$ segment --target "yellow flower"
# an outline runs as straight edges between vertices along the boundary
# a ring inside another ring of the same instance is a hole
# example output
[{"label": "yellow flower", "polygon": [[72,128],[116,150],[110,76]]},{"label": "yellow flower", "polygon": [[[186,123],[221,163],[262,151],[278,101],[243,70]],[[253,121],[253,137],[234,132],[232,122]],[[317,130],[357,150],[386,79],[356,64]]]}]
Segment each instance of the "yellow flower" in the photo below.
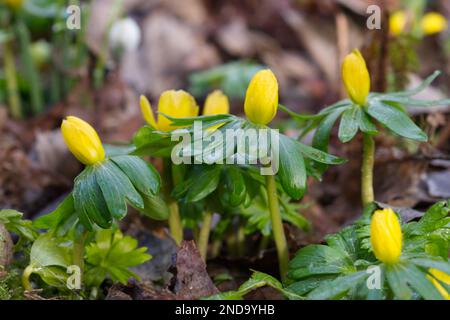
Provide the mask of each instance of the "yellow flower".
[{"label": "yellow flower", "polygon": [[450,300],[450,293],[436,280],[439,280],[447,285],[450,285],[450,275],[440,270],[432,268],[431,268],[427,271],[432,275],[428,275],[427,277],[434,285],[438,290],[445,300]]},{"label": "yellow flower", "polygon": [[429,35],[435,34],[444,31],[447,27],[447,21],[445,17],[440,14],[436,12],[430,12],[426,14],[422,17],[421,24],[421,28],[424,34]]},{"label": "yellow flower", "polygon": [[244,106],[245,114],[249,120],[257,124],[268,124],[276,116],[278,105],[278,83],[276,78],[272,71],[268,69],[257,72],[252,79],[247,89]]},{"label": "yellow flower", "polygon": [[370,76],[368,71],[366,65],[365,61],[358,49],[354,49],[351,53],[346,56],[342,64],[342,77],[347,93],[353,102],[359,105],[364,105],[370,90]]},{"label": "yellow flower", "polygon": [[221,91],[219,90],[215,90],[207,96],[204,107],[203,111],[203,115],[229,114],[229,108],[230,110],[228,97]]},{"label": "yellow flower", "polygon": [[[194,117],[198,115],[199,109],[193,97],[188,93],[182,90],[169,90],[162,93],[159,99],[158,112],[163,113],[169,116],[176,118]],[[146,97],[142,95],[140,98],[140,105],[143,116],[147,123],[151,125],[154,129],[167,132],[180,128],[176,126],[172,126],[170,120],[161,114],[158,114],[158,119],[156,122],[150,104]]]},{"label": "yellow flower", "polygon": [[399,10],[390,15],[389,20],[389,29],[391,34],[395,36],[399,35],[403,32],[407,22],[407,14],[403,11]]},{"label": "yellow flower", "polygon": [[105,158],[105,152],[100,139],[95,129],[82,119],[72,116],[68,116],[63,122],[61,126],[62,134],[65,142],[72,154],[81,162],[86,165],[91,165],[104,160]]},{"label": "yellow flower", "polygon": [[1,2],[3,2],[8,6],[12,8],[16,8],[17,9],[21,7],[25,1],[26,0],[4,0]]},{"label": "yellow flower", "polygon": [[395,213],[391,208],[381,210],[377,210],[372,216],[370,230],[372,249],[377,259],[388,264],[396,263],[400,258],[402,247],[402,233],[400,223]]}]

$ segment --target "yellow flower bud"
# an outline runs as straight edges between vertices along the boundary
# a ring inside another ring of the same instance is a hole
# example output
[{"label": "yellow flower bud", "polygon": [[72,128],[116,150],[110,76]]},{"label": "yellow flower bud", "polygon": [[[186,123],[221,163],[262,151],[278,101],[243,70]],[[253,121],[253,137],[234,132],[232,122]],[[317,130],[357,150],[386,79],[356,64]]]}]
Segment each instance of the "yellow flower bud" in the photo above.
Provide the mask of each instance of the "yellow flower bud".
[{"label": "yellow flower bud", "polygon": [[440,14],[436,12],[431,12],[424,15],[421,21],[421,28],[424,34],[429,35],[435,34],[444,31],[447,27],[447,21],[445,17]]},{"label": "yellow flower bud", "polygon": [[450,275],[440,270],[432,268],[431,268],[427,271],[432,275],[428,275],[427,277],[434,285],[443,297],[446,300],[450,300],[450,293],[437,281],[439,280],[447,285],[450,285]]},{"label": "yellow flower bud", "polygon": [[391,208],[381,210],[377,210],[372,216],[370,230],[372,249],[377,259],[385,263],[392,264],[397,262],[400,258],[402,247],[402,233],[400,223],[395,213]]},{"label": "yellow flower bud", "polygon": [[61,126],[62,134],[65,142],[72,154],[81,162],[86,165],[91,165],[99,162],[105,160],[105,152],[100,139],[95,129],[82,119],[72,116],[68,116],[63,122]]},{"label": "yellow flower bud", "polygon": [[342,67],[342,78],[348,95],[354,103],[360,105],[364,105],[370,90],[370,76],[364,59],[359,51],[356,49],[346,56],[343,62]]},{"label": "yellow flower bud", "polygon": [[257,124],[268,124],[276,116],[278,105],[278,83],[275,76],[271,70],[268,69],[257,72],[250,82],[246,94],[244,106],[245,114],[249,120]]},{"label": "yellow flower bud", "polygon": [[3,2],[8,6],[12,8],[18,9],[18,8],[22,7],[22,6],[25,1],[26,0],[5,0],[1,1]]},{"label": "yellow flower bud", "polygon": [[[172,117],[177,118],[194,117],[198,115],[199,109],[193,97],[188,93],[182,90],[169,90],[162,93],[159,99],[158,111]],[[150,104],[144,96],[141,96],[140,103],[141,111],[146,122],[156,129],[165,132],[169,132],[180,127],[170,125],[173,122],[161,114],[158,114],[158,119],[156,122]]]},{"label": "yellow flower bud", "polygon": [[405,28],[407,21],[407,14],[403,11],[399,10],[401,11],[397,11],[390,15],[389,20],[389,29],[391,34],[395,36],[397,36],[403,32]]},{"label": "yellow flower bud", "polygon": [[203,115],[229,114],[229,108],[230,110],[228,97],[219,90],[215,90],[207,96],[204,107],[203,111]]}]

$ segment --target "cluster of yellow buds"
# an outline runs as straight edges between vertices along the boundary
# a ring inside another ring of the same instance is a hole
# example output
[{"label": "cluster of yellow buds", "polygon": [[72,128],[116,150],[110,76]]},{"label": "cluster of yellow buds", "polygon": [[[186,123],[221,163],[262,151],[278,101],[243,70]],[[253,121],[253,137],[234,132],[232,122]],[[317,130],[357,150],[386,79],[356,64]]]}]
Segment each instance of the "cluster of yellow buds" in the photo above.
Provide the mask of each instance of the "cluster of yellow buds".
[{"label": "cluster of yellow buds", "polygon": [[[162,93],[159,99],[158,108],[158,113],[163,113],[174,118],[195,117],[199,114],[199,108],[195,100],[190,94],[182,90],[169,90]],[[180,127],[170,125],[172,122],[168,118],[161,114],[159,114],[156,122],[150,103],[146,97],[142,95],[140,98],[140,103],[141,111],[147,123],[155,129],[164,132],[170,132]]]},{"label": "cluster of yellow buds", "polygon": [[[431,35],[439,33],[447,29],[448,25],[447,20],[444,16],[439,13],[435,12],[429,12],[424,15],[420,21],[420,29],[424,35]],[[397,36],[404,32],[407,28],[408,24],[412,23],[412,17],[406,11],[400,10],[395,12],[390,16],[389,21],[389,30],[392,35]]]},{"label": "cluster of yellow buds", "polygon": [[343,81],[348,95],[353,102],[361,106],[365,104],[368,95],[370,91],[370,76],[364,59],[361,54],[359,50],[356,49],[346,56],[342,64],[342,68],[341,72]]},{"label": "cluster of yellow buds", "polygon": [[402,233],[400,223],[394,211],[390,208],[387,208],[382,210],[377,210],[373,213],[370,228],[370,235],[371,243],[374,254],[378,260],[388,264],[392,264],[397,263],[401,255],[402,247]]}]

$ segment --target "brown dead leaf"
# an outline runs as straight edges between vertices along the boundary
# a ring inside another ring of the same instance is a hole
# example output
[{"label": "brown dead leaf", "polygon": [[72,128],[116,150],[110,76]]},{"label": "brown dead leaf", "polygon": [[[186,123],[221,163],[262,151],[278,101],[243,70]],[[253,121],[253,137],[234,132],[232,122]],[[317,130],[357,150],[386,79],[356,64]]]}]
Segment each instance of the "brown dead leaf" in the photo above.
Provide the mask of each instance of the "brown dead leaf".
[{"label": "brown dead leaf", "polygon": [[175,292],[177,296],[177,299],[186,299],[190,300],[212,295],[218,293],[217,289],[214,285],[206,270],[206,266],[204,261],[200,255],[193,241],[183,241],[177,254],[176,267],[177,271],[175,287]]}]

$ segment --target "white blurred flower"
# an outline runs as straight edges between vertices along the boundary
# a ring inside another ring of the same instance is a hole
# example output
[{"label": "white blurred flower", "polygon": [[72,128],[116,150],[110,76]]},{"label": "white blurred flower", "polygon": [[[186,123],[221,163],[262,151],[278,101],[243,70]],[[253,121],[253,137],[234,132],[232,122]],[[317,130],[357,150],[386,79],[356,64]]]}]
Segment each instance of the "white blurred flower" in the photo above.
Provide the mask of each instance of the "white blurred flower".
[{"label": "white blurred flower", "polygon": [[110,30],[109,37],[109,45],[112,50],[116,50],[131,51],[137,49],[141,40],[141,32],[139,27],[135,20],[131,18],[124,18],[113,23]]}]

